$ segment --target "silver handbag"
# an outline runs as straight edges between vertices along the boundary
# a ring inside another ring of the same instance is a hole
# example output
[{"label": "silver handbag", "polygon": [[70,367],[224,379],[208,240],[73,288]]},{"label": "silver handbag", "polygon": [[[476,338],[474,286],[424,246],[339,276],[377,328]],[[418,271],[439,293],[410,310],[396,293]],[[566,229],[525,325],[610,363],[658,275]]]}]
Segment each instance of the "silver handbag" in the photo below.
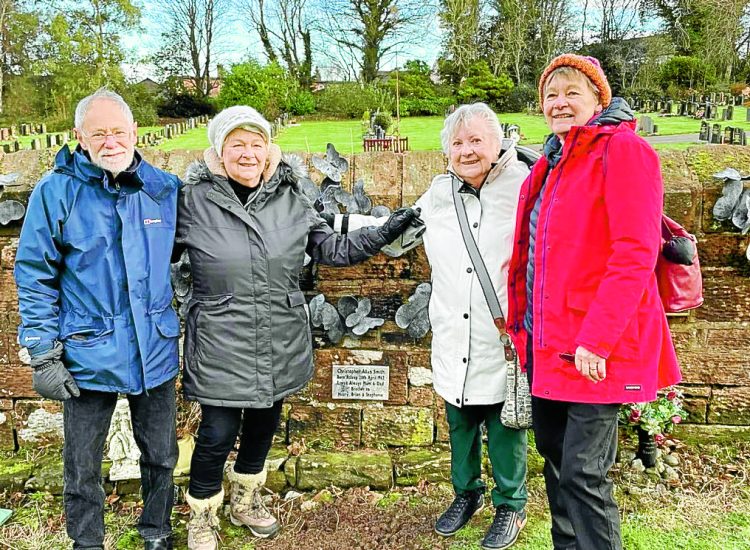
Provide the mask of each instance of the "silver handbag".
[{"label": "silver handbag", "polygon": [[501,423],[508,428],[519,429],[524,429],[531,428],[532,424],[531,403],[531,394],[526,373],[522,373],[517,356],[512,364],[509,364],[507,369],[506,390],[506,398],[500,416]]}]

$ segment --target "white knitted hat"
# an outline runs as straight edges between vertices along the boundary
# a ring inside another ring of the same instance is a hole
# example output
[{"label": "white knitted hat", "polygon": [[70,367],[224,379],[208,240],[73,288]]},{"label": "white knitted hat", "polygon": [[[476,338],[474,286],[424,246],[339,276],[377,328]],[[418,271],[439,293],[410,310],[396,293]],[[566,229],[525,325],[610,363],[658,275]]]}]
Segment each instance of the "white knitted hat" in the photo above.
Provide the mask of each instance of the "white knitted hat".
[{"label": "white knitted hat", "polygon": [[255,129],[265,139],[266,143],[270,143],[271,139],[271,127],[269,122],[259,113],[251,107],[247,106],[233,106],[223,110],[212,119],[208,127],[208,138],[211,145],[221,158],[223,146],[226,136],[235,129],[244,126],[249,126]]}]

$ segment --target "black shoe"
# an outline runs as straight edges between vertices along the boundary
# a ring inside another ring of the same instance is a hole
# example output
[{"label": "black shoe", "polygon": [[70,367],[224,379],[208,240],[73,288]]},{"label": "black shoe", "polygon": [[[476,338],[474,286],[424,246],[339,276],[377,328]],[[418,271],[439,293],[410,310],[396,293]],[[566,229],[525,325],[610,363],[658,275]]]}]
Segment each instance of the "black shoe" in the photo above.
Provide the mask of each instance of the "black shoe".
[{"label": "black shoe", "polygon": [[145,540],[145,550],[173,550],[173,546],[172,537],[164,537],[156,539],[150,540]]},{"label": "black shoe", "polygon": [[508,548],[513,545],[516,541],[520,532],[526,523],[526,513],[524,509],[518,513],[506,505],[502,504],[496,508],[496,512],[495,517],[488,531],[481,544],[481,547],[486,550],[500,550]]},{"label": "black shoe", "polygon": [[436,533],[442,536],[450,536],[454,534],[466,524],[476,512],[482,508],[484,504],[484,497],[483,490],[478,490],[473,492],[462,494],[458,494],[448,508],[438,519],[435,525],[435,529]]}]

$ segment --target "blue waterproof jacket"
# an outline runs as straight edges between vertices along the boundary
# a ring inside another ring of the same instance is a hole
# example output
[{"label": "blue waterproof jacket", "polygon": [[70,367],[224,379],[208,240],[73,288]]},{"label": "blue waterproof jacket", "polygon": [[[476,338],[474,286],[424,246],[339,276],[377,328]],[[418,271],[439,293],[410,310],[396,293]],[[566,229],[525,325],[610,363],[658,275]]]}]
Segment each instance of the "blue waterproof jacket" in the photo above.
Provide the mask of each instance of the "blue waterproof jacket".
[{"label": "blue waterproof jacket", "polygon": [[31,194],[16,256],[15,271],[21,321],[19,336],[21,345],[28,347],[32,355],[49,348],[56,339],[64,344],[63,361],[81,389],[136,394],[157,386],[176,376],[178,371],[177,343],[180,330],[178,318],[171,305],[170,257],[175,235],[177,194],[180,184],[179,179],[148,164],[136,153],[137,164],[129,185],[122,186],[107,173],[89,161],[79,148],[72,154],[66,145],[57,155],[54,169],[39,182]]}]

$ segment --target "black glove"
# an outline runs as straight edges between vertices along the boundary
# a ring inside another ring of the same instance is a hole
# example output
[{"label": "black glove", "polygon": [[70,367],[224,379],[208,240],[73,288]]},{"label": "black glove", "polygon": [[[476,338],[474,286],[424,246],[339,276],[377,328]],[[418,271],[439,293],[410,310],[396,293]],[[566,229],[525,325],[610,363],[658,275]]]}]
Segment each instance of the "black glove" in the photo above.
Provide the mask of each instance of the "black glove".
[{"label": "black glove", "polygon": [[32,356],[31,363],[33,370],[33,389],[44,398],[63,401],[73,397],[80,397],[80,392],[73,378],[60,359],[64,348],[60,342],[55,342],[51,350]]},{"label": "black glove", "polygon": [[696,245],[692,240],[686,237],[680,237],[678,236],[665,243],[662,249],[662,255],[669,261],[673,263],[685,265],[692,265],[696,252]]},{"label": "black glove", "polygon": [[328,225],[332,228],[334,227],[335,217],[334,215],[326,212],[321,212],[320,211],[319,216],[325,220]]},{"label": "black glove", "polygon": [[409,207],[403,207],[394,211],[383,225],[377,229],[379,233],[387,243],[391,243],[399,237],[413,221],[419,217],[419,212]]}]

